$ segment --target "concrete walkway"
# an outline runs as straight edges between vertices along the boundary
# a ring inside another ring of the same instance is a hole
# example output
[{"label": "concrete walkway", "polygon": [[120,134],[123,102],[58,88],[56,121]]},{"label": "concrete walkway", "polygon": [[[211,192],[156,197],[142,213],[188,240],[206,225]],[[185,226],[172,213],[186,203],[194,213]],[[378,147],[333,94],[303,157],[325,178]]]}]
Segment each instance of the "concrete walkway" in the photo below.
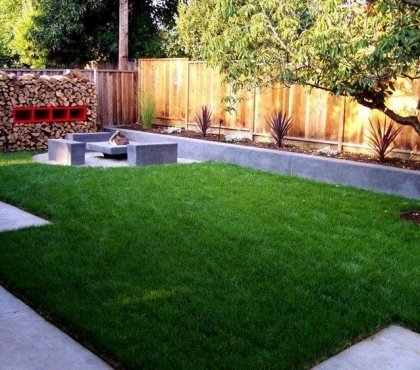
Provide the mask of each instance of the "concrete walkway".
[{"label": "concrete walkway", "polygon": [[346,350],[329,359],[313,368],[313,370],[420,370],[420,335],[412,331],[396,325],[393,325],[382,330],[370,337],[352,346]]},{"label": "concrete walkway", "polygon": [[77,370],[103,370],[112,368],[92,353],[51,324],[46,321],[26,305],[0,286],[0,370]]},{"label": "concrete walkway", "polygon": [[0,202],[0,232],[5,231],[14,230],[26,227],[35,226],[40,226],[45,225],[50,223],[43,219],[33,215],[18,208],[3,202]]}]

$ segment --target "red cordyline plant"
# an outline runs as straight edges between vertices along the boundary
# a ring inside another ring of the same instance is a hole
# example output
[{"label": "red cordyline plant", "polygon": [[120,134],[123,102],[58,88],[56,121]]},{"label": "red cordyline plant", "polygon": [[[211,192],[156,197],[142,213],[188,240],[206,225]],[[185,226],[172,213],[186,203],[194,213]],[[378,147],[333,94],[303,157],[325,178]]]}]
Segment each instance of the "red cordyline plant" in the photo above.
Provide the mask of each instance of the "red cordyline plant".
[{"label": "red cordyline plant", "polygon": [[281,111],[277,109],[272,115],[267,117],[266,120],[269,125],[271,129],[271,135],[279,147],[281,147],[283,143],[285,137],[290,129],[291,125],[291,117],[289,117]]},{"label": "red cordyline plant", "polygon": [[368,144],[370,147],[376,154],[380,162],[384,163],[387,155],[394,150],[395,147],[393,143],[399,134],[403,127],[399,127],[395,130],[393,130],[395,122],[391,121],[389,125],[388,124],[386,118],[385,118],[382,126],[378,118],[375,126],[369,118],[370,127],[367,136],[368,140]]},{"label": "red cordyline plant", "polygon": [[196,117],[198,130],[202,135],[203,137],[206,136],[208,129],[211,127],[212,123],[212,111],[206,106],[202,106],[200,112],[196,114],[198,115]]}]

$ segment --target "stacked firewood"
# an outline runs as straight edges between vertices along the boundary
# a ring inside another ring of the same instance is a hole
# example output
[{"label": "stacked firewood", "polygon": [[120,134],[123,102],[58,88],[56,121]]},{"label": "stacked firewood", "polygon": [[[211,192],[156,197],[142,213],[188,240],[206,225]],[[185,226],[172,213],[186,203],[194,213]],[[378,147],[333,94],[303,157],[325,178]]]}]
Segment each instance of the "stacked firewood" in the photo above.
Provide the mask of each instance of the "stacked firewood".
[{"label": "stacked firewood", "polygon": [[[20,77],[0,71],[0,151],[43,150],[47,149],[47,142],[49,138],[63,138],[67,133],[97,132],[96,117],[96,89],[94,83],[77,71],[58,76],[49,76],[34,74],[26,74]],[[13,109],[22,107],[68,107],[71,106],[85,106],[87,110],[87,116],[86,121],[59,122],[15,123],[13,116]]]}]

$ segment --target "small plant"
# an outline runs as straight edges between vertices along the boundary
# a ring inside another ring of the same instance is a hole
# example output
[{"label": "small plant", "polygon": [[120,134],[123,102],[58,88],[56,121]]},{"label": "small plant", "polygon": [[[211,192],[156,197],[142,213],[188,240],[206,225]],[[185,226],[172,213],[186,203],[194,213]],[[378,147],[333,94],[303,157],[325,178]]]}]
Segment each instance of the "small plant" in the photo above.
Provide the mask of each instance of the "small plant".
[{"label": "small plant", "polygon": [[283,143],[285,137],[290,129],[291,125],[291,117],[286,117],[288,116],[277,109],[272,115],[267,117],[267,122],[271,129],[271,135],[279,147],[281,147]]},{"label": "small plant", "polygon": [[371,148],[376,154],[380,162],[384,163],[387,155],[394,150],[395,147],[393,143],[403,127],[400,127],[395,130],[393,130],[395,122],[391,121],[389,126],[386,119],[385,119],[382,127],[380,122],[378,118],[375,126],[369,118],[370,127],[368,130],[368,144]]},{"label": "small plant", "polygon": [[152,94],[148,93],[146,93],[143,97],[140,103],[140,117],[142,124],[143,128],[151,128],[153,124],[154,120],[155,112],[155,103],[153,99]]},{"label": "small plant", "polygon": [[200,112],[196,114],[198,115],[196,116],[197,122],[197,126],[199,131],[202,135],[203,137],[206,136],[208,129],[211,127],[212,123],[212,112],[207,106],[203,106]]}]

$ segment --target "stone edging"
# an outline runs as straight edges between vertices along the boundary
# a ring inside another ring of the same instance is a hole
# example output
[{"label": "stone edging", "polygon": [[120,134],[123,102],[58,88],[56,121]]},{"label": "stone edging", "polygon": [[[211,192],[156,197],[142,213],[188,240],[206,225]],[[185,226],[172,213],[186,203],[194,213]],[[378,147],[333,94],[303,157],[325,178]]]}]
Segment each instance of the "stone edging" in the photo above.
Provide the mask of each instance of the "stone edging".
[{"label": "stone edging", "polygon": [[[168,142],[177,143],[180,157],[201,161],[215,161],[263,170],[275,173],[286,174],[322,181],[335,184],[339,184],[417,199],[420,199],[420,171],[409,170],[372,164],[314,156],[303,154],[235,145],[188,138],[164,135],[124,129],[118,129],[131,140],[148,143],[159,143]],[[112,131],[116,128],[108,127],[106,131]]]}]

